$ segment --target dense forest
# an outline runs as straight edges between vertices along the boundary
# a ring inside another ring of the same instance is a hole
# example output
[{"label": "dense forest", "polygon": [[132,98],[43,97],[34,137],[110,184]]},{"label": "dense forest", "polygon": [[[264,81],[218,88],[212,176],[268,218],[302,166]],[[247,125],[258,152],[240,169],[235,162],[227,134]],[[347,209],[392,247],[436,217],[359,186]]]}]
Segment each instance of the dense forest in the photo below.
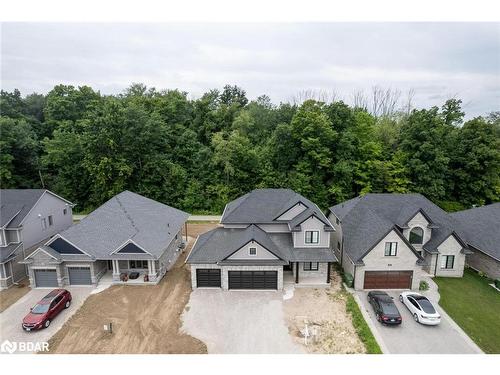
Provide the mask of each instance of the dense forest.
[{"label": "dense forest", "polygon": [[460,99],[449,99],[439,108],[415,109],[408,105],[400,109],[387,92],[379,91],[379,100],[370,102],[358,95],[351,106],[339,100],[322,100],[309,95],[296,102],[275,104],[265,95],[250,102],[244,90],[236,86],[226,86],[221,90],[213,90],[196,99],[190,99],[188,93],[175,90],[160,91],[134,83],[120,95],[103,95],[89,87],[56,86],[47,95],[35,94],[24,96],[17,90],[1,93],[0,112],[0,175],[2,188],[47,188],[76,203],[78,212],[90,211],[114,195],[126,189],[193,213],[220,213],[226,202],[255,188],[264,187],[289,187],[316,202],[323,208],[367,192],[419,192],[449,211],[498,201],[500,196],[500,111],[465,121]]}]

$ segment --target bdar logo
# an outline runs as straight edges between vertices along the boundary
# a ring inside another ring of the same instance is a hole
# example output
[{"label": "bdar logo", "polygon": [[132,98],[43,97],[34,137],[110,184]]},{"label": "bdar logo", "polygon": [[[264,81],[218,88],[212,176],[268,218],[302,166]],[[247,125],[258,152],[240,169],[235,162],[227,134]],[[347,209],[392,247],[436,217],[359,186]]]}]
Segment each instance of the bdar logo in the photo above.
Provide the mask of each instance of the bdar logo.
[{"label": "bdar logo", "polygon": [[10,342],[9,340],[5,340],[0,346],[0,351],[6,353],[10,353],[10,354],[14,353],[17,349],[17,343],[15,342]]}]

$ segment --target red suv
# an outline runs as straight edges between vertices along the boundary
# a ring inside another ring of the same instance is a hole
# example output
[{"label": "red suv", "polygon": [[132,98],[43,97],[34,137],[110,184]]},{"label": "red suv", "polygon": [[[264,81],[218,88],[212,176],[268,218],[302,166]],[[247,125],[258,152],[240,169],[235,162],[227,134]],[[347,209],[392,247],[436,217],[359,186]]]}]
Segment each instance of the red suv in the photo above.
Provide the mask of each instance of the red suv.
[{"label": "red suv", "polygon": [[29,314],[24,317],[22,324],[22,328],[28,331],[49,327],[51,320],[55,318],[62,310],[69,307],[71,303],[72,297],[70,292],[64,289],[55,289],[48,294],[31,309]]}]

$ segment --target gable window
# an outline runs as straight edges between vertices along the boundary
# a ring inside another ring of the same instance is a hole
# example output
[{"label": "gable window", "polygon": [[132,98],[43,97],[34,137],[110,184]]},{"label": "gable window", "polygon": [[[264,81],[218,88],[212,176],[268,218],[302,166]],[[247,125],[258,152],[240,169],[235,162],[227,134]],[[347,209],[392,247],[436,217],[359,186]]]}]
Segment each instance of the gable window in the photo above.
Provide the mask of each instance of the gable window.
[{"label": "gable window", "polygon": [[129,263],[129,267],[132,269],[147,269],[148,267],[148,261],[146,260],[130,260]]},{"label": "gable window", "polygon": [[318,271],[319,267],[319,263],[317,262],[304,262],[303,269],[305,271]]},{"label": "gable window", "polygon": [[319,242],[319,231],[306,231],[305,234],[305,243],[308,244],[318,244]]},{"label": "gable window", "polygon": [[384,255],[387,256],[396,256],[397,254],[397,242],[386,242],[385,245],[385,251]]},{"label": "gable window", "polygon": [[455,256],[453,255],[442,255],[441,258],[441,268],[444,269],[453,269],[454,265],[454,260]]},{"label": "gable window", "polygon": [[49,226],[52,226],[53,224],[53,217],[54,216],[50,215],[49,214],[48,219]]},{"label": "gable window", "polygon": [[63,215],[66,215],[67,213],[67,208],[64,208],[63,211]]},{"label": "gable window", "polygon": [[42,218],[41,221],[42,230],[46,230],[47,229],[47,225],[46,218]]},{"label": "gable window", "polygon": [[257,251],[256,247],[250,247],[249,250],[249,255],[253,256],[257,255]]},{"label": "gable window", "polygon": [[411,229],[409,236],[409,242],[412,244],[423,244],[423,237],[424,233],[422,228],[420,227],[415,227]]}]

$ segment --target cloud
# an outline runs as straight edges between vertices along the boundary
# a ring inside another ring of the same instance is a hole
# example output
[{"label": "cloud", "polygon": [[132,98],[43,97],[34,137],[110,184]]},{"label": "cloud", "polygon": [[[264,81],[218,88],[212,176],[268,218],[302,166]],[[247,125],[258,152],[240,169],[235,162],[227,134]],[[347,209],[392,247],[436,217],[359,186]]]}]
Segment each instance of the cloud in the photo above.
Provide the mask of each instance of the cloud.
[{"label": "cloud", "polygon": [[180,88],[196,97],[210,89],[220,88],[227,83],[241,85],[252,99],[265,92],[276,102],[288,100],[301,91],[310,89],[336,92],[348,99],[353,91],[368,89],[376,85],[405,91],[415,89],[415,101],[418,106],[440,105],[450,96],[458,96],[468,103],[467,110],[469,117],[500,109],[500,63],[499,24],[457,23],[364,23],[202,24],[160,24],[24,23],[2,24],[2,88],[8,90],[18,88],[24,93],[49,91],[55,84],[89,85],[105,93],[118,93],[135,81],[159,88]]}]

